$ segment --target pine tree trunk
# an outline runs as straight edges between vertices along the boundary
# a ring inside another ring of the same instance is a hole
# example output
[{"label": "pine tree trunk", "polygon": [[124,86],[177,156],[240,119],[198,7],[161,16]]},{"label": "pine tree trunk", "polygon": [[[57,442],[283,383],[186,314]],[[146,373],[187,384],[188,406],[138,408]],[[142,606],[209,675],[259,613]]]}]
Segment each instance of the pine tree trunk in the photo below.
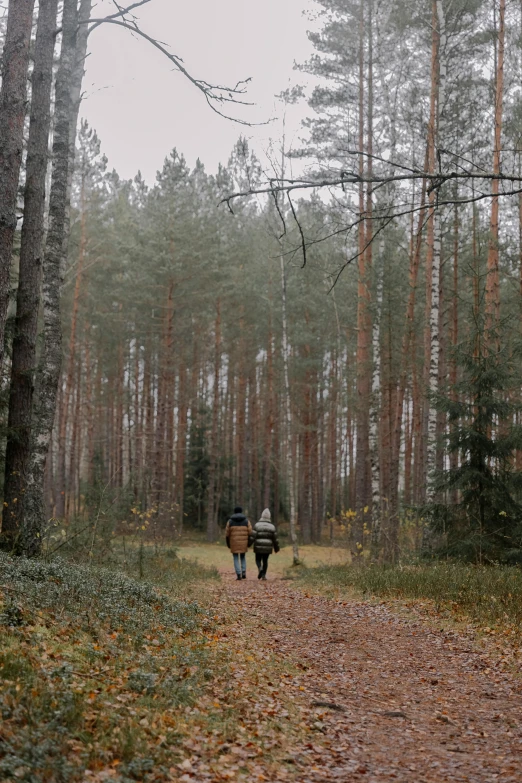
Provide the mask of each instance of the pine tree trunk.
[{"label": "pine tree trunk", "polygon": [[207,540],[213,542],[218,539],[216,494],[219,451],[218,433],[219,417],[220,393],[221,353],[221,301],[219,297],[217,301],[214,334],[215,343],[214,348],[214,373],[212,419],[211,444],[211,449],[209,469],[209,482],[207,512]]},{"label": "pine tree trunk", "polygon": [[337,351],[333,350],[331,355],[330,362],[331,363],[329,385],[329,398],[328,435],[327,457],[328,479],[327,483],[328,493],[328,510],[331,520],[335,520],[338,513],[338,426],[338,407],[339,401],[337,372],[338,374],[338,358]]},{"label": "pine tree trunk", "polygon": [[187,392],[187,369],[183,358],[181,358],[178,387],[178,427],[176,447],[176,502],[178,506],[178,535],[182,534],[184,526],[184,497],[186,442],[187,434],[188,407]]},{"label": "pine tree trunk", "polygon": [[161,354],[159,358],[159,367],[157,412],[155,436],[154,463],[152,481],[152,502],[155,508],[156,521],[163,516],[164,504],[168,496],[168,409],[169,387],[172,383],[171,370],[171,362],[173,343],[174,306],[173,302],[174,282],[172,279],[168,285],[165,315],[163,321],[163,330]]},{"label": "pine tree trunk", "polygon": [[133,413],[132,413],[134,425],[134,455],[133,474],[134,494],[135,502],[139,502],[140,492],[140,488],[142,484],[143,422],[144,396],[143,391],[140,395],[140,344],[137,332],[134,341],[134,396]]},{"label": "pine tree trunk", "polygon": [[322,506],[321,499],[322,495],[321,486],[322,482],[321,480],[319,458],[320,449],[319,438],[319,412],[318,407],[319,383],[317,371],[311,371],[311,404],[310,408],[311,420],[311,429],[310,433],[311,443],[310,461],[311,483],[311,526],[312,542],[317,544],[321,542],[322,522]]},{"label": "pine tree trunk", "polygon": [[[17,225],[16,209],[23,148],[23,136],[25,119],[30,45],[33,20],[34,0],[9,0],[6,36],[2,56],[2,81],[0,93],[0,298],[0,370],[3,366],[5,329],[10,295],[10,276],[14,238]],[[39,44],[39,58],[43,56],[42,48],[46,47],[48,34],[47,29],[42,31]],[[9,515],[4,514],[4,520],[14,530],[21,519],[16,513],[11,524]],[[49,23],[47,19],[48,7],[41,12],[40,20],[48,27]],[[40,80],[46,68],[45,54],[44,60],[40,59]],[[12,530],[4,528],[7,537],[6,541],[12,540]],[[33,111],[33,136],[40,131],[35,126],[35,115]],[[46,107],[38,106],[43,110],[42,123],[46,122]],[[42,84],[37,84],[40,101],[42,96]],[[37,150],[33,147],[33,156]]]},{"label": "pine tree trunk", "polygon": [[74,375],[76,360],[76,346],[78,323],[78,317],[84,266],[87,246],[85,194],[85,177],[82,176],[80,195],[80,244],[73,299],[73,304],[71,318],[71,326],[67,364],[59,413],[59,423],[60,441],[58,455],[57,486],[58,498],[57,515],[58,519],[66,518],[66,503],[68,488],[68,477],[66,467],[67,435],[72,396],[74,392]]},{"label": "pine tree trunk", "polygon": [[153,459],[154,441],[154,404],[153,381],[153,367],[152,342],[150,334],[145,344],[144,359],[144,375],[143,386],[144,408],[144,460],[143,503],[146,507],[150,505],[150,468]]},{"label": "pine tree trunk", "polygon": [[236,440],[236,486],[237,502],[241,505],[245,504],[243,498],[245,490],[245,437],[246,415],[246,387],[247,383],[245,366],[246,344],[244,333],[245,329],[244,317],[242,312],[239,322],[240,334],[239,351],[240,349],[237,402],[237,417]]},{"label": "pine tree trunk", "polygon": [[[452,353],[449,370],[449,380],[452,398],[455,402],[457,398],[456,386],[457,382],[457,369],[456,350],[459,338],[459,316],[458,307],[459,285],[459,210],[457,202],[458,198],[458,187],[455,185],[454,228],[453,269],[453,280],[451,310],[451,339]],[[454,450],[449,454],[450,470],[453,472],[457,470],[458,464],[458,452]],[[458,503],[458,493],[454,489],[451,494],[451,503]]]},{"label": "pine tree trunk", "polygon": [[31,433],[41,276],[44,226],[45,193],[50,125],[51,120],[50,107],[58,0],[40,0],[32,79],[32,95],[24,197],[24,220],[22,229],[15,329],[12,352],[7,441],[5,460],[3,534],[9,547],[23,528],[24,532],[16,548],[27,554],[37,554],[41,541],[24,528],[24,502],[31,451]]},{"label": "pine tree trunk", "polygon": [[124,402],[123,398],[124,382],[124,367],[123,344],[121,341],[118,347],[118,360],[116,372],[115,391],[115,408],[116,412],[115,419],[115,453],[116,459],[115,482],[115,486],[121,489],[124,485],[126,477],[125,473],[124,452],[124,434],[123,430],[124,418]]},{"label": "pine tree trunk", "polygon": [[75,392],[72,400],[73,404],[72,408],[73,412],[71,434],[70,463],[66,512],[66,516],[69,520],[72,512],[76,505],[76,500],[79,493],[79,486],[77,479],[79,469],[80,459],[79,453],[81,441],[81,409],[82,405],[81,372],[81,356],[80,361],[77,363],[75,383]]},{"label": "pine tree trunk", "polygon": [[[492,179],[492,195],[490,227],[487,268],[485,302],[486,322],[486,343],[491,346],[496,345],[498,351],[498,329],[500,321],[499,259],[499,179]],[[505,31],[506,0],[499,0],[499,25],[497,41],[497,56],[494,122],[494,136],[493,175],[500,175],[503,114]]]},{"label": "pine tree trunk", "polygon": [[[94,435],[95,387],[93,384],[93,373],[90,330],[87,324],[86,328],[85,349],[85,368],[86,376],[85,385],[86,389],[85,396],[86,420],[86,441],[87,445],[86,454],[86,469],[85,473],[88,485],[92,485],[93,481],[94,443]],[[99,395],[96,400],[99,404]]]},{"label": "pine tree trunk", "polygon": [[[310,372],[308,369],[305,374],[301,413],[301,425],[300,450],[302,456],[302,468],[297,475],[301,479],[300,504],[300,527],[303,544],[307,545],[312,543],[312,480],[311,457],[311,387]],[[304,346],[303,351],[304,364],[308,364],[310,360],[310,346]]]}]

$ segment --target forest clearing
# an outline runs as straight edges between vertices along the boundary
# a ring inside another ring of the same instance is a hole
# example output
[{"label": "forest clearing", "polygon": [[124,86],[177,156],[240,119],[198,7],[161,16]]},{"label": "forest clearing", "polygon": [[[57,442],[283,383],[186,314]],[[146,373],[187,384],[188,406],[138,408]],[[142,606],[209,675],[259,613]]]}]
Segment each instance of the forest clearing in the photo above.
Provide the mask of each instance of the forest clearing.
[{"label": "forest clearing", "polygon": [[522,0],[221,0],[0,0],[0,781],[30,783],[285,781],[518,783],[522,778]]}]

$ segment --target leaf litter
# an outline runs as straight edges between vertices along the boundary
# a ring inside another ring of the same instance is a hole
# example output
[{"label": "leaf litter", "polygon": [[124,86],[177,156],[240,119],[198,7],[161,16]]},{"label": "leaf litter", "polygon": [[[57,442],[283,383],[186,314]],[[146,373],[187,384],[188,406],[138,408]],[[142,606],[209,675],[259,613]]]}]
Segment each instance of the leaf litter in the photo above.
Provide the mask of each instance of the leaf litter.
[{"label": "leaf litter", "polygon": [[[4,628],[3,721],[0,727],[0,750],[5,780],[53,783],[64,780],[84,783],[142,781],[294,781],[314,783],[324,780],[422,783],[520,781],[522,740],[519,665],[515,655],[488,656],[466,635],[433,627],[427,620],[386,605],[357,600],[341,601],[302,592],[283,580],[232,582],[228,574],[219,585],[201,590],[205,612],[190,605],[169,604],[160,593],[129,583],[110,583],[103,618],[88,616],[82,603],[76,616],[69,606],[76,576],[64,566],[63,573],[52,568],[43,575],[28,572],[21,584],[26,593],[34,583],[32,617],[20,597],[20,617],[12,611]],[[138,600],[142,619],[131,635],[121,632],[124,602],[115,606],[111,591]],[[18,584],[13,576],[4,580],[4,612],[8,595]],[[38,738],[38,745],[28,752],[28,735]]]},{"label": "leaf litter", "polygon": [[[435,629],[422,617],[403,614],[384,604],[357,600],[337,601],[301,592],[280,580],[259,584],[251,582],[226,584],[230,599],[239,604],[243,621],[232,628],[245,649],[254,649],[261,660],[273,659],[287,668],[279,698],[292,700],[305,736],[300,743],[288,737],[287,757],[295,769],[285,777],[307,783],[326,780],[404,781],[434,783],[454,781],[518,783],[522,777],[522,739],[520,667],[511,660],[508,668],[502,657],[485,654],[471,639],[448,629]],[[263,774],[271,781],[281,779],[267,771]]]}]

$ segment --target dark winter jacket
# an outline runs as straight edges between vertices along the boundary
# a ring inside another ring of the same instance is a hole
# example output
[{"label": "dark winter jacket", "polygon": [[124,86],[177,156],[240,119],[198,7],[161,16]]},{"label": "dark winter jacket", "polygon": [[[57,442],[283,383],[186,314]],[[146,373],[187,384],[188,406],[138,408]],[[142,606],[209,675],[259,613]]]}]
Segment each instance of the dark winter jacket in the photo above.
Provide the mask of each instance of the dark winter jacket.
[{"label": "dark winter jacket", "polygon": [[254,526],[254,552],[257,554],[265,554],[270,555],[273,551],[278,552],[280,547],[275,526],[270,522],[270,512],[265,510],[260,521]]},{"label": "dark winter jacket", "polygon": [[253,534],[252,528],[250,523],[246,516],[241,513],[236,513],[231,516],[227,523],[225,533],[228,546],[233,554],[246,553],[250,544],[250,541]]}]

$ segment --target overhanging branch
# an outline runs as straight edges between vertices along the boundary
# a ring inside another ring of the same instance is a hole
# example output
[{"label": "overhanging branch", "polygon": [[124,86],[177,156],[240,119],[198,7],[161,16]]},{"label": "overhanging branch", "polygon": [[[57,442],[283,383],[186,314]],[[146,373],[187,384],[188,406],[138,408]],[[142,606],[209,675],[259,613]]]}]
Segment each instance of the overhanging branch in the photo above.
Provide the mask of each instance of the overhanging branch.
[{"label": "overhanging branch", "polygon": [[225,105],[232,104],[247,106],[252,106],[253,103],[243,100],[242,96],[246,95],[247,87],[252,78],[240,80],[233,86],[214,84],[202,79],[195,78],[187,69],[182,59],[168,50],[166,45],[146,33],[140,28],[135,20],[127,20],[123,17],[134,8],[150,2],[150,0],[142,0],[124,9],[122,7],[117,13],[106,17],[80,20],[80,24],[89,24],[89,35],[102,24],[112,24],[127,30],[141,37],[158,50],[174,64],[176,70],[183,74],[204,96],[210,108],[216,113],[224,118],[249,127],[255,124],[267,124],[265,123],[253,123],[229,115],[222,110]]}]

